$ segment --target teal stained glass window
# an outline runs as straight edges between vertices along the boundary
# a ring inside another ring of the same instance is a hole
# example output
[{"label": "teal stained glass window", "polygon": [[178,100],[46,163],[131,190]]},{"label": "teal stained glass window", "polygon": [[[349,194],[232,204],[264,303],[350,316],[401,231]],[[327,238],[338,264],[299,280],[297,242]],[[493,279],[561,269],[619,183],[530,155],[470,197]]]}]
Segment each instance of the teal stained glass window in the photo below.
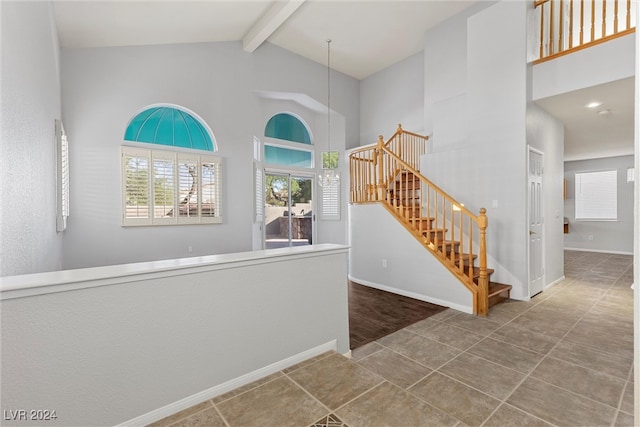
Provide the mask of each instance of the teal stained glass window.
[{"label": "teal stained glass window", "polygon": [[306,168],[312,168],[313,166],[312,152],[268,145],[264,145],[264,157],[265,163],[272,165],[287,166]]},{"label": "teal stained glass window", "polygon": [[136,115],[131,121],[127,127],[124,138],[125,140],[180,147],[209,151],[215,151],[215,143],[210,132],[201,121],[185,111],[174,107],[166,106],[156,106],[147,109]]},{"label": "teal stained glass window", "polygon": [[295,142],[312,145],[311,138],[307,128],[301,120],[290,114],[286,113],[281,113],[272,117],[268,122],[265,129],[265,136]]}]

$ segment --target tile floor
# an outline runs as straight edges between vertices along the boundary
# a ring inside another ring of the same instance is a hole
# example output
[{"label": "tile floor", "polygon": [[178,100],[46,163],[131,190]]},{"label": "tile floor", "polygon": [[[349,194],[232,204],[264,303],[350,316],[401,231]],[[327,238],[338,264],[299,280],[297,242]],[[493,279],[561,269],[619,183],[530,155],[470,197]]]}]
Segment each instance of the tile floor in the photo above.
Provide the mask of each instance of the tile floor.
[{"label": "tile floor", "polygon": [[351,359],[329,352],[157,422],[152,427],[169,426],[296,426],[311,427],[368,426],[633,426],[633,294],[629,287],[633,280],[632,257],[567,251],[565,255],[565,280],[528,302],[514,301],[493,307],[488,318],[480,318],[449,309],[355,350]]}]

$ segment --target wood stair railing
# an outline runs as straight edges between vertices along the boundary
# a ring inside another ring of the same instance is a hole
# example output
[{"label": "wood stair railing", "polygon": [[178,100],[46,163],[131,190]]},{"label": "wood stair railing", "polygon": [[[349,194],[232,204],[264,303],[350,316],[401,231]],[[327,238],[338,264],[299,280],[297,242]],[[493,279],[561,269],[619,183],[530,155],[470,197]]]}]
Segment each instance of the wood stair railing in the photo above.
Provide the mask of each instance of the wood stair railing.
[{"label": "wood stair railing", "polygon": [[398,129],[386,143],[381,135],[377,144],[352,151],[349,157],[350,165],[350,199],[352,203],[382,203],[414,237],[457,277],[460,281],[473,295],[473,310],[476,315],[487,315],[490,306],[508,299],[511,286],[489,282],[493,270],[486,267],[486,229],[488,224],[485,208],[480,209],[479,215],[475,215],[429,180],[419,172],[420,156],[426,153],[427,137],[403,130],[399,124]]}]

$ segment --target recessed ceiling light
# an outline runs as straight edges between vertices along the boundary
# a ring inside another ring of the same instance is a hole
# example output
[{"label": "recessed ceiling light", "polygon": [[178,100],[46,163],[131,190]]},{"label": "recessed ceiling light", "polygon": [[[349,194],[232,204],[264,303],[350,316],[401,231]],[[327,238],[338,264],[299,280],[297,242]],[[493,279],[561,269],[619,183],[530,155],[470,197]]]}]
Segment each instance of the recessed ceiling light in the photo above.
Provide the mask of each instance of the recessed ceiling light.
[{"label": "recessed ceiling light", "polygon": [[597,101],[592,101],[585,105],[586,108],[595,108],[602,105],[602,103]]},{"label": "recessed ceiling light", "polygon": [[609,109],[605,109],[597,112],[597,114],[602,115],[600,116],[605,116],[611,114],[611,110]]}]

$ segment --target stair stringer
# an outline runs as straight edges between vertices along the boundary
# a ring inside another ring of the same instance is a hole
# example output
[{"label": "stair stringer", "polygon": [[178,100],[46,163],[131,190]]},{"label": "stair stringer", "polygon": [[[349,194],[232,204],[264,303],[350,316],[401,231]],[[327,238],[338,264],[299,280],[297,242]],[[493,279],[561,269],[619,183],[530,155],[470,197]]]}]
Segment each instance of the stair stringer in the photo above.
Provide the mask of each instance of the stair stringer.
[{"label": "stair stringer", "polygon": [[[473,314],[473,294],[460,284],[459,280],[411,234],[407,232],[403,224],[380,203],[365,203],[349,205],[350,227],[349,234],[351,246],[349,264],[349,273],[352,280],[363,284]],[[383,267],[382,260],[387,260],[387,268]]]}]

